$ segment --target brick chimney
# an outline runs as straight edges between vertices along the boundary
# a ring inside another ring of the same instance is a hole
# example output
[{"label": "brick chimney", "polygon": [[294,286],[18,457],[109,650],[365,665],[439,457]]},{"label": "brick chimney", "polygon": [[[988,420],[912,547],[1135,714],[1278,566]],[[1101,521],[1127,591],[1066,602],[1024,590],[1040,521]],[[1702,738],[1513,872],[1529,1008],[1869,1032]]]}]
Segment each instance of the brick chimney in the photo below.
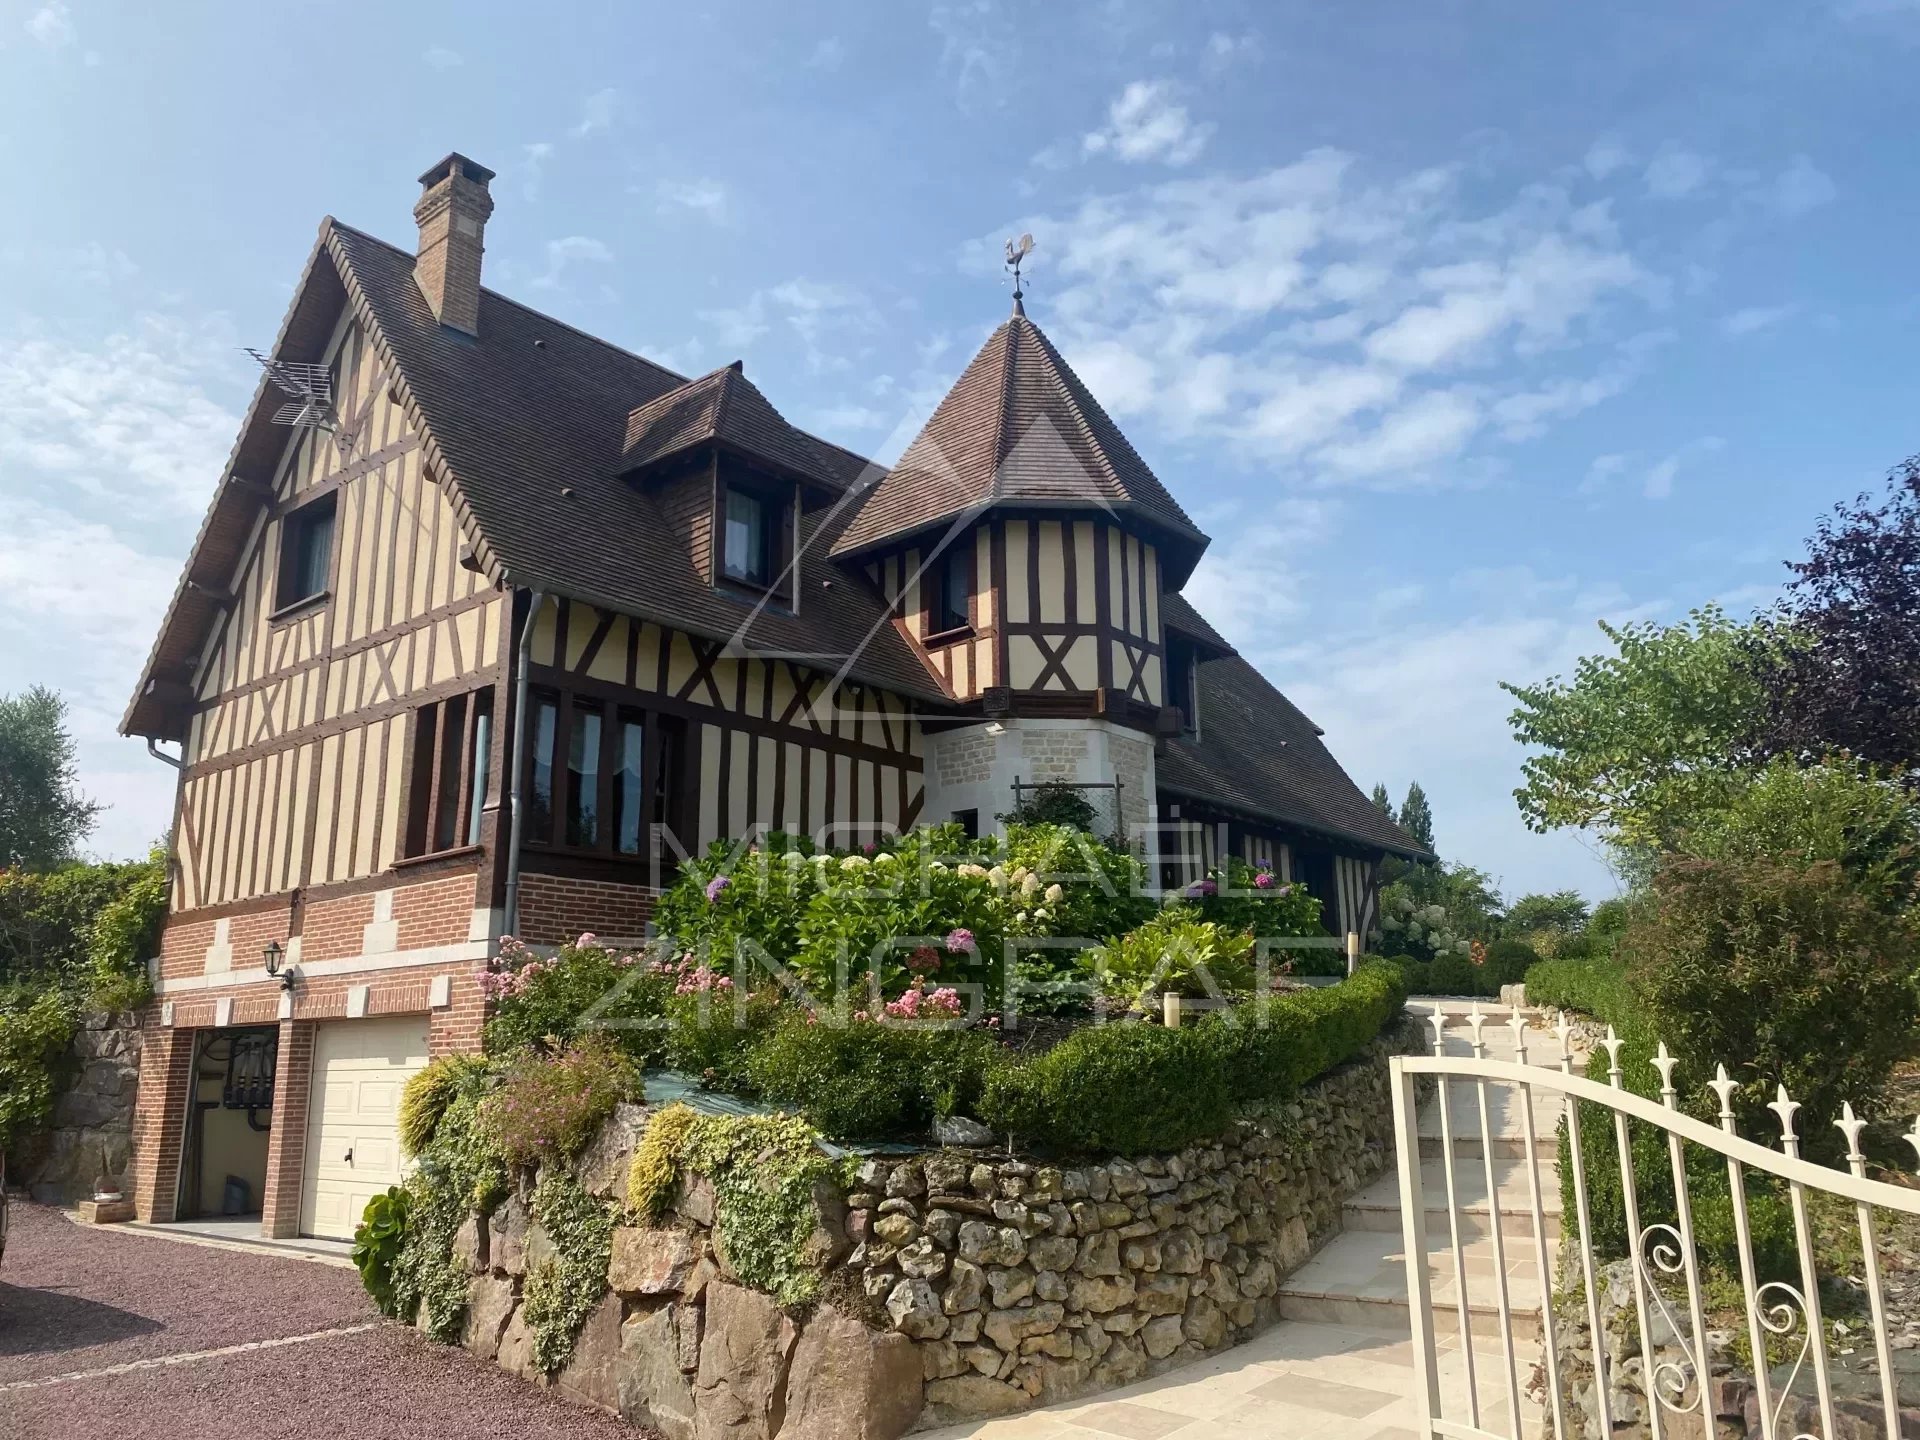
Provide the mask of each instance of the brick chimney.
[{"label": "brick chimney", "polygon": [[415,272],[415,281],[440,324],[477,336],[484,228],[494,206],[487,186],[495,173],[458,153],[451,153],[420,176],[423,191],[413,211],[420,230]]}]

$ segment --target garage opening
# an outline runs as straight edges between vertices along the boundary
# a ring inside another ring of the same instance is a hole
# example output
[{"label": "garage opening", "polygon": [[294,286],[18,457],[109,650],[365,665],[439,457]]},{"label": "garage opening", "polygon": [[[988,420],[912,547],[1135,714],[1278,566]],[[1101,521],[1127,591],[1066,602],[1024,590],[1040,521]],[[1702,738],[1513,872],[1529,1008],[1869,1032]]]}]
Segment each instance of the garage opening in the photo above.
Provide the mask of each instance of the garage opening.
[{"label": "garage opening", "polygon": [[182,1221],[218,1220],[242,1229],[250,1223],[257,1233],[267,1170],[267,1151],[273,1111],[279,1028],[271,1026],[207,1030],[196,1033],[190,1103],[175,1214]]}]

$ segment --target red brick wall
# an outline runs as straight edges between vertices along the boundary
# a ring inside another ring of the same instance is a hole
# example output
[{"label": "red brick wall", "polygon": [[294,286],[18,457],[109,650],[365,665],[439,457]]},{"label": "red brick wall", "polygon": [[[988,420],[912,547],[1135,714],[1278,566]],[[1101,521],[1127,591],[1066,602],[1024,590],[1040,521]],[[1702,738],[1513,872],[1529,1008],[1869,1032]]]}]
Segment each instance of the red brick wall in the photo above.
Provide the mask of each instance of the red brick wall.
[{"label": "red brick wall", "polygon": [[316,1025],[309,1021],[293,1020],[280,1022],[273,1111],[268,1143],[265,1185],[262,1200],[262,1233],[269,1238],[284,1238],[298,1235],[302,1171],[306,1147],[311,1071]]},{"label": "red brick wall", "polygon": [[193,1036],[190,1031],[149,1028],[143,1040],[137,1106],[132,1125],[130,1175],[137,1217],[140,1221],[165,1223],[175,1218],[178,1174],[192,1060]]},{"label": "red brick wall", "polygon": [[610,939],[637,940],[643,936],[659,892],[649,887],[525,873],[520,879],[518,937],[530,944],[559,944],[573,939],[585,931]]},{"label": "red brick wall", "polygon": [[[300,956],[303,964],[354,957],[363,953],[365,928],[374,919],[374,898],[371,892],[309,901],[302,909],[302,936]],[[395,914],[399,912],[401,897],[405,892],[395,894]],[[459,938],[466,938],[464,924]]]},{"label": "red brick wall", "polygon": [[431,1011],[428,1036],[430,1056],[437,1058],[445,1054],[480,1051],[486,1012],[486,1005],[473,968],[453,974],[450,1006]]}]

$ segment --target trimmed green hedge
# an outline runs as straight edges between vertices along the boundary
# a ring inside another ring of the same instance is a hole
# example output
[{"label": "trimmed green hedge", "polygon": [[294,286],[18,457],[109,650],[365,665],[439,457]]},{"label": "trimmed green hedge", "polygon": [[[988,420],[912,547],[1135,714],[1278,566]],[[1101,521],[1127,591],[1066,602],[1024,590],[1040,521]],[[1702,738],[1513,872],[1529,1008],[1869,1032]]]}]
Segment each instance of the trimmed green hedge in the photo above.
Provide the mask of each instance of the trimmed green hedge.
[{"label": "trimmed green hedge", "polygon": [[1003,1065],[989,1076],[979,1109],[980,1119],[1026,1143],[1036,1143],[1062,1152],[1135,1154],[1181,1147],[1221,1135],[1241,1109],[1285,1099],[1307,1081],[1362,1051],[1405,1003],[1404,981],[1391,966],[1370,965],[1338,986],[1281,995],[1208,1016],[1191,1027],[1170,1031],[1152,1024],[1126,1023],[1085,1029],[1033,1060]]}]

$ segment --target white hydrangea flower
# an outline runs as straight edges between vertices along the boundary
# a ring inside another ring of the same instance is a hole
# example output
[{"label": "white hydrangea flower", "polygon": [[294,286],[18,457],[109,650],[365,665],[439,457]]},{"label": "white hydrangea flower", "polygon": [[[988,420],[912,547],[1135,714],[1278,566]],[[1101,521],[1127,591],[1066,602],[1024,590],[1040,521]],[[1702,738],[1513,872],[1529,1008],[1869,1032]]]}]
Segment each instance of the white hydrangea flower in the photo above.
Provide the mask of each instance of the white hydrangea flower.
[{"label": "white hydrangea flower", "polygon": [[840,869],[844,872],[856,872],[868,868],[870,863],[864,855],[852,854],[842,858],[840,862]]},{"label": "white hydrangea flower", "polygon": [[1048,886],[1045,892],[1045,897],[1049,904],[1059,904],[1064,897],[1063,887],[1057,882]]}]

